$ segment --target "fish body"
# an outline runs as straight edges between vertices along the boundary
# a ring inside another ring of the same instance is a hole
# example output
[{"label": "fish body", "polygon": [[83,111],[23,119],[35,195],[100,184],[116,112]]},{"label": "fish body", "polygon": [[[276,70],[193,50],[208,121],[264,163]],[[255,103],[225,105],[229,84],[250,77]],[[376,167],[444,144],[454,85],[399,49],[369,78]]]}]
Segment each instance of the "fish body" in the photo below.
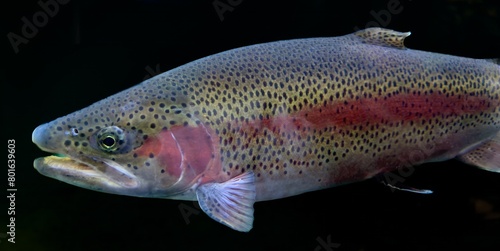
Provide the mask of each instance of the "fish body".
[{"label": "fish body", "polygon": [[98,191],[134,196],[191,200],[198,200],[202,209],[212,218],[239,231],[249,231],[253,225],[253,202],[282,198],[306,192],[363,180],[399,168],[458,157],[466,162],[497,173],[500,165],[499,151],[500,109],[500,67],[492,62],[408,49],[404,47],[403,40],[410,34],[377,28],[371,28],[340,37],[300,39],[260,44],[234,49],[200,59],[166,72],[81,110],[37,127],[33,133],[33,141],[44,151],[66,155],[62,157],[51,156],[35,160],[34,166],[40,173],[71,184]]}]

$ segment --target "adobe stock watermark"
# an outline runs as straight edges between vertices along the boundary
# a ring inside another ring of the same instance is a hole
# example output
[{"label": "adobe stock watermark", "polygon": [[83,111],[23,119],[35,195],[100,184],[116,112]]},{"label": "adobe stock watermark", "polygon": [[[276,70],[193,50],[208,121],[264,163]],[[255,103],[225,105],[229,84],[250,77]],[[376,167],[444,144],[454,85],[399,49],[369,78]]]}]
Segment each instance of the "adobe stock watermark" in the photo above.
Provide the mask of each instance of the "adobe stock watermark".
[{"label": "adobe stock watermark", "polygon": [[383,9],[376,12],[376,11],[372,10],[370,11],[370,15],[375,19],[366,23],[365,27],[361,28],[357,26],[354,27],[354,30],[357,31],[361,29],[375,27],[386,27],[390,24],[392,17],[392,15],[396,15],[401,13],[404,9],[399,0],[389,0],[387,4],[386,9]]},{"label": "adobe stock watermark", "polygon": [[234,11],[236,7],[240,5],[243,1],[244,0],[224,0],[226,1],[220,0],[216,0],[212,2],[212,4],[221,22],[224,21],[224,16],[226,12],[230,12]]},{"label": "adobe stock watermark", "polygon": [[[427,142],[429,143],[419,142],[414,144],[417,144],[417,148],[409,152],[407,156],[398,155],[393,166],[401,166],[397,169],[398,175],[393,172],[387,172],[383,173],[384,179],[384,183],[391,188],[392,191],[399,190],[413,192],[423,194],[432,194],[433,191],[424,189],[406,188],[398,186],[398,184],[405,182],[407,178],[413,174],[415,170],[415,166],[423,163],[427,159],[431,157],[435,152],[435,147],[443,143],[443,139],[438,139],[435,143]],[[387,166],[391,166],[390,162]]]},{"label": "adobe stock watermark", "polygon": [[[9,224],[6,225],[8,232],[5,234],[9,236],[8,241],[15,244],[16,234],[16,195],[17,191],[16,182],[16,141],[13,139],[8,139],[7,142],[7,154],[8,152],[7,159],[7,185],[8,183],[7,193],[8,209],[7,207],[8,220]],[[7,236],[2,236],[2,238]]]},{"label": "adobe stock watermark", "polygon": [[160,65],[159,63],[155,65],[155,68],[152,68],[152,67],[148,65],[144,68],[147,73],[144,77],[143,80],[146,80],[162,73],[160,69]]},{"label": "adobe stock watermark", "polygon": [[316,239],[316,240],[318,244],[315,248],[314,251],[334,251],[340,247],[341,245],[340,243],[332,242],[331,234],[326,237],[326,240],[319,236]]},{"label": "adobe stock watermark", "polygon": [[34,13],[30,19],[25,16],[21,17],[22,24],[21,28],[20,33],[9,32],[7,35],[9,42],[13,49],[16,54],[19,53],[19,47],[23,44],[27,44],[32,39],[39,33],[39,29],[45,27],[48,23],[50,18],[55,17],[58,13],[60,9],[60,5],[68,4],[70,0],[41,0],[37,2],[41,10]]},{"label": "adobe stock watermark", "polygon": [[194,201],[192,202],[193,206],[191,206],[185,203],[180,203],[178,206],[178,208],[186,224],[186,225],[190,224],[190,217],[193,215],[199,215],[202,210],[197,201]]}]

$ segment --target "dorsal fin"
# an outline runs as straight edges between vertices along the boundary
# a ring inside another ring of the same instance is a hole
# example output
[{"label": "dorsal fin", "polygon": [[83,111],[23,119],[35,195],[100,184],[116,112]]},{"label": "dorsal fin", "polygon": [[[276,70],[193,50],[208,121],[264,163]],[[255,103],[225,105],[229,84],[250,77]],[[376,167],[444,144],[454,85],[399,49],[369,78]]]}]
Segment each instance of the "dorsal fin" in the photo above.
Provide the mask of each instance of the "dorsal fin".
[{"label": "dorsal fin", "polygon": [[499,65],[500,65],[500,58],[491,58],[489,59],[483,59],[485,60],[492,63]]},{"label": "dorsal fin", "polygon": [[401,49],[405,49],[404,43],[404,39],[409,36],[412,32],[400,32],[388,29],[380,28],[369,28],[357,31],[353,34],[361,39],[364,43],[383,46],[397,48]]}]

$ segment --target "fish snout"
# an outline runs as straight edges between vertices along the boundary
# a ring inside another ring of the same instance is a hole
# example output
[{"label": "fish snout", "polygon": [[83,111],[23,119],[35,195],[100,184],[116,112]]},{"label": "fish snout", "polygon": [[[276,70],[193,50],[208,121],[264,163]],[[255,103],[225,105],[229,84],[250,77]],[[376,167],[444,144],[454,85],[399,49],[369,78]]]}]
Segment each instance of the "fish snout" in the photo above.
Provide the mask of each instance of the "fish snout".
[{"label": "fish snout", "polygon": [[50,132],[49,128],[48,123],[47,123],[37,126],[32,134],[32,142],[36,144],[39,148],[45,151],[51,151],[51,148],[49,147],[50,137]]}]

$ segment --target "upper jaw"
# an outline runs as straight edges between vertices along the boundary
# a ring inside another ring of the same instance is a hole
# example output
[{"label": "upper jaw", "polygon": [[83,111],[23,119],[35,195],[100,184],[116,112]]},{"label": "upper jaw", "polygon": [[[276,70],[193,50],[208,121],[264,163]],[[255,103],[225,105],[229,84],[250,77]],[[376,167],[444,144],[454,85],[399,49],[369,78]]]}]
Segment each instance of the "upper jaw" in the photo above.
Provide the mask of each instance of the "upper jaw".
[{"label": "upper jaw", "polygon": [[34,168],[43,175],[71,184],[85,188],[100,191],[120,194],[124,194],[128,190],[138,187],[139,183],[136,177],[116,162],[109,160],[103,160],[95,158],[88,158],[84,161],[69,157],[47,156],[49,157],[37,158],[34,162]]}]

